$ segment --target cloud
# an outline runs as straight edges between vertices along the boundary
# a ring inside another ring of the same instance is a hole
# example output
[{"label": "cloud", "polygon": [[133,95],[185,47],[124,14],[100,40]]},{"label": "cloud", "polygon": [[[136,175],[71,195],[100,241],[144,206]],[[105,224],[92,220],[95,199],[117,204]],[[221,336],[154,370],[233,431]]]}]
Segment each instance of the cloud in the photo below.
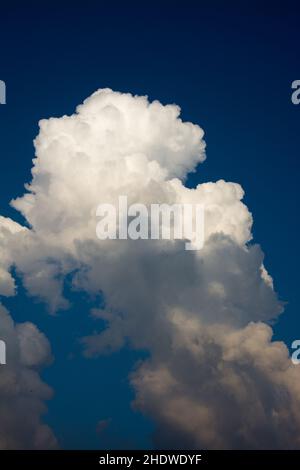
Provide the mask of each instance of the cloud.
[{"label": "cloud", "polygon": [[299,410],[300,400],[299,371],[292,365],[287,349],[282,342],[271,342],[272,329],[264,323],[249,323],[246,327],[238,329],[221,325],[202,325],[200,318],[191,318],[183,311],[176,311],[170,316],[171,344],[168,352],[154,352],[151,359],[142,364],[132,376],[132,382],[137,392],[135,405],[149,414],[159,424],[155,436],[155,444],[161,448],[175,447],[223,449],[300,448],[300,415]]},{"label": "cloud", "polygon": [[51,360],[50,346],[47,339],[33,324],[28,322],[15,324],[6,309],[0,303],[0,332],[1,340],[5,341],[7,352],[6,365],[0,365],[0,449],[49,449],[57,447],[57,441],[50,428],[41,422],[41,416],[46,410],[44,401],[50,399],[52,395],[51,389],[39,378],[39,368]]},{"label": "cloud", "polygon": [[103,419],[97,422],[96,430],[97,434],[102,435],[107,429],[110,426],[111,422],[111,418],[107,418],[109,419]]},{"label": "cloud", "polygon": [[[240,184],[222,181],[204,183],[191,190],[183,185],[186,175],[205,159],[203,133],[199,126],[181,121],[179,108],[174,105],[164,106],[157,102],[149,103],[147,98],[118,93],[106,89],[97,91],[81,105],[74,115],[40,121],[40,134],[35,141],[36,155],[32,172],[33,177],[25,195],[13,201],[12,205],[24,215],[29,227],[25,229],[6,219],[1,219],[5,236],[0,243],[6,255],[3,262],[2,287],[4,293],[11,294],[15,284],[8,273],[12,264],[21,275],[28,293],[43,299],[52,312],[69,307],[63,295],[64,278],[68,275],[74,288],[94,295],[101,295],[104,304],[93,310],[93,316],[99,320],[99,332],[82,339],[86,356],[108,353],[129,344],[133,348],[147,350],[151,358],[138,366],[131,378],[136,394],[135,406],[155,419],[157,429],[155,440],[158,447],[259,448],[298,448],[300,436],[299,405],[299,371],[290,361],[285,345],[271,340],[272,330],[266,323],[277,318],[283,309],[273,288],[273,282],[264,265],[262,248],[251,242],[252,216],[242,200],[244,194]],[[129,203],[202,203],[205,208],[205,244],[201,251],[185,251],[184,240],[97,240],[96,235],[96,208],[101,203],[117,203],[119,195],[127,195]]]}]

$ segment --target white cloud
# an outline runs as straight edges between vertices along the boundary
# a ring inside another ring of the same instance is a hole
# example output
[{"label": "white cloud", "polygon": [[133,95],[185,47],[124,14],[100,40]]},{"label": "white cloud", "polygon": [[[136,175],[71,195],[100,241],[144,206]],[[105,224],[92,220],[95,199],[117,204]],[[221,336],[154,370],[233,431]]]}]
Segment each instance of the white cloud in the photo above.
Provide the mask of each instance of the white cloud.
[{"label": "white cloud", "polygon": [[[151,358],[139,367],[131,379],[137,391],[136,406],[156,419],[157,426],[156,445],[170,447],[299,447],[300,424],[298,414],[299,372],[291,363],[283,343],[271,343],[271,328],[263,323],[277,317],[283,310],[273,289],[272,281],[263,264],[263,254],[259,246],[250,244],[252,217],[242,200],[243,191],[239,184],[222,181],[205,183],[192,190],[182,184],[187,173],[205,159],[203,133],[199,126],[180,121],[178,106],[164,106],[157,102],[149,103],[146,98],[106,90],[98,91],[77,108],[76,115],[40,121],[40,133],[35,142],[36,156],[32,172],[33,178],[24,196],[13,202],[13,206],[22,212],[32,229],[8,229],[0,242],[0,247],[6,254],[1,275],[3,293],[10,294],[14,290],[13,282],[8,273],[12,263],[21,275],[28,292],[44,299],[52,311],[69,306],[62,293],[65,275],[72,273],[73,286],[93,294],[103,293],[106,307],[92,313],[108,324],[105,331],[83,339],[86,355],[93,355],[118,349],[128,342],[133,347],[149,350]],[[184,241],[170,242],[162,241],[100,240],[96,238],[96,208],[101,203],[117,203],[119,195],[127,195],[129,203],[202,203],[205,208],[205,246],[200,252],[189,252],[184,249]],[[1,219],[1,225],[11,227],[12,221]],[[171,439],[165,440],[166,430]]]}]

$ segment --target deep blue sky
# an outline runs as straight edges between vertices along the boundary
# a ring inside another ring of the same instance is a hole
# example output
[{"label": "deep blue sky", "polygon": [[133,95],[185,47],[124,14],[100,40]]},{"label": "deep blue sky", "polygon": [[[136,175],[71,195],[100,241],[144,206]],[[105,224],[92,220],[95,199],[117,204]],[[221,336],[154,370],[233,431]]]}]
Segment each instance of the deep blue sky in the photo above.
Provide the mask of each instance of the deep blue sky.
[{"label": "deep blue sky", "polygon": [[[299,179],[300,107],[291,103],[291,82],[300,78],[299,33],[300,8],[293,2],[231,1],[92,1],[64,2],[5,2],[0,8],[0,78],[7,83],[7,105],[0,107],[0,214],[20,219],[18,214],[8,206],[10,199],[24,193],[23,184],[30,180],[31,159],[34,155],[32,141],[38,131],[38,119],[72,113],[76,105],[98,88],[107,87],[120,91],[144,94],[165,104],[175,102],[181,106],[183,119],[200,124],[206,130],[207,160],[189,180],[189,185],[222,178],[240,183],[246,191],[245,200],[254,217],[254,239],[261,244],[266,255],[265,264],[272,275],[280,298],[288,302],[285,313],[275,327],[276,336],[290,344],[292,340],[300,338],[299,308]],[[82,359],[76,340],[96,327],[91,321],[87,323],[88,300],[69,293],[74,308],[54,318],[49,317],[43,305],[33,304],[21,290],[21,296],[6,303],[15,320],[33,320],[49,336],[56,361],[43,375],[57,393],[50,404],[47,419],[65,447],[150,447],[151,422],[131,410],[130,403],[133,395],[127,383],[127,376],[140,354],[127,351],[95,360]],[[106,432],[99,436],[95,432],[97,420],[112,419]]]}]

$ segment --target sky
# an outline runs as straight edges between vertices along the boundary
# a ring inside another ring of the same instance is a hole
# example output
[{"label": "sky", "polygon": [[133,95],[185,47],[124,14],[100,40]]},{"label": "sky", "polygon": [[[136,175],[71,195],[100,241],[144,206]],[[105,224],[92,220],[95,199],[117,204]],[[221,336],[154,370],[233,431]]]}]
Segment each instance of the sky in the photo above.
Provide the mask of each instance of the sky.
[{"label": "sky", "polygon": [[[78,105],[100,88],[109,88],[119,92],[148,97],[150,102],[157,99],[163,105],[176,103],[181,109],[181,119],[199,125],[204,131],[207,159],[198,165],[195,172],[188,172],[185,184],[188,188],[222,179],[240,184],[245,192],[244,201],[254,219],[252,231],[254,242],[260,244],[265,255],[264,265],[272,277],[279,300],[284,303],[284,313],[270,321],[274,330],[274,338],[290,346],[293,340],[300,339],[298,281],[298,218],[299,140],[300,107],[291,103],[291,82],[300,78],[299,51],[299,6],[291,2],[226,1],[98,2],[88,0],[84,2],[53,2],[47,6],[40,2],[10,2],[1,6],[0,31],[1,56],[0,79],[5,81],[7,89],[7,104],[0,107],[0,214],[22,224],[27,224],[23,215],[9,204],[11,200],[24,195],[24,184],[31,181],[32,160],[35,154],[33,141],[39,133],[38,120],[73,114]],[[28,289],[22,280],[21,268],[13,271],[19,294],[2,300],[15,322],[32,322],[50,341],[53,359],[40,373],[42,380],[54,390],[54,395],[47,403],[47,411],[42,420],[53,430],[61,448],[150,448],[167,443],[160,436],[170,426],[154,406],[131,405],[137,395],[145,400],[140,383],[128,379],[135,369],[154,352],[146,343],[136,347],[128,344],[119,350],[89,358],[83,355],[80,338],[90,335],[99,328],[89,310],[99,306],[99,294],[74,289],[71,277],[65,276],[63,283],[64,296],[70,301],[70,307],[51,314],[48,306]],[[56,211],[59,198],[44,208]],[[183,434],[182,442],[193,443]],[[166,444],[178,445],[175,438]],[[164,423],[157,432],[157,421]],[[154,356],[162,353],[155,348]]]}]

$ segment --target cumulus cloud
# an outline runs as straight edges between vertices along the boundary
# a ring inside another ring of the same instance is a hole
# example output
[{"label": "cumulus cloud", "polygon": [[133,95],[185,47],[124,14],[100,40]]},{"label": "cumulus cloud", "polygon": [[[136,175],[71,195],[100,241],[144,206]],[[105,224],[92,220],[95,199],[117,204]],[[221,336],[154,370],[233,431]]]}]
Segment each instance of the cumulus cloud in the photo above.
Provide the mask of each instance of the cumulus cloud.
[{"label": "cumulus cloud", "polygon": [[45,336],[30,322],[15,324],[6,309],[0,303],[0,338],[6,345],[6,364],[0,366],[0,449],[49,449],[57,447],[57,441],[50,428],[41,422],[41,416],[46,410],[44,402],[51,398],[52,390],[40,379],[39,372],[40,367],[51,360],[50,346]]},{"label": "cumulus cloud", "polygon": [[[63,295],[63,285],[66,274],[71,277],[74,288],[102,296],[102,305],[91,312],[99,321],[99,332],[82,339],[87,356],[111,352],[128,344],[132,347],[149,351],[150,359],[141,364],[130,379],[136,391],[135,406],[155,419],[157,425],[156,444],[161,447],[255,448],[276,447],[290,448],[299,447],[300,431],[299,394],[299,371],[289,360],[287,350],[281,342],[272,342],[272,329],[265,323],[275,319],[283,310],[274,290],[272,279],[264,266],[264,257],[261,248],[251,242],[252,216],[242,200],[244,194],[240,184],[222,181],[203,183],[192,189],[185,187],[184,180],[189,172],[205,159],[205,147],[202,130],[198,125],[182,122],[179,108],[174,105],[164,106],[157,102],[149,103],[147,98],[100,89],[78,107],[74,115],[40,121],[40,134],[35,141],[36,156],[26,194],[11,203],[23,214],[30,228],[23,228],[4,218],[0,222],[4,235],[0,240],[0,248],[5,254],[0,269],[0,285],[5,295],[14,292],[14,282],[9,273],[12,264],[21,275],[29,294],[43,298],[52,312],[69,307]],[[201,251],[185,251],[184,240],[97,240],[96,235],[96,208],[101,203],[117,203],[119,195],[126,195],[129,203],[183,203],[203,204],[205,211],[205,244]],[[23,344],[28,344],[24,335]]]},{"label": "cumulus cloud", "polygon": [[155,350],[151,359],[142,364],[132,376],[132,381],[137,391],[135,405],[150,414],[159,425],[155,435],[155,442],[158,447],[175,447],[223,449],[237,448],[252,449],[267,448],[271,449],[282,448],[288,449],[299,448],[300,442],[299,428],[300,424],[299,404],[300,400],[299,371],[292,365],[287,349],[282,342],[271,342],[272,329],[264,323],[249,323],[246,327],[238,329],[221,325],[203,325],[199,318],[191,318],[183,311],[174,311],[170,317],[171,345],[168,351]]}]

